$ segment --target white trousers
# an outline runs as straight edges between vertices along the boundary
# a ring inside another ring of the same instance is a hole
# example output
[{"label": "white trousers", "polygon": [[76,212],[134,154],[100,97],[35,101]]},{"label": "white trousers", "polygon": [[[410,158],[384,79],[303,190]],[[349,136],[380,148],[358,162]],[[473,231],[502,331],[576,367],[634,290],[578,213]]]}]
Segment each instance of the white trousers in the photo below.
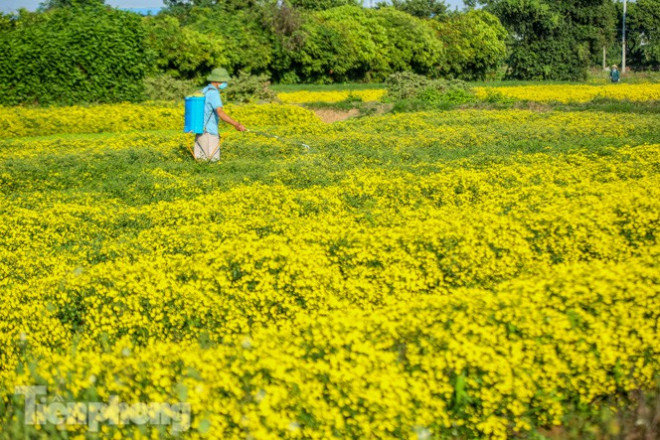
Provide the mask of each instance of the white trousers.
[{"label": "white trousers", "polygon": [[212,162],[218,161],[220,158],[220,140],[219,136],[214,135],[207,133],[202,134],[198,134],[195,139],[194,154],[195,158],[199,160],[208,160]]}]

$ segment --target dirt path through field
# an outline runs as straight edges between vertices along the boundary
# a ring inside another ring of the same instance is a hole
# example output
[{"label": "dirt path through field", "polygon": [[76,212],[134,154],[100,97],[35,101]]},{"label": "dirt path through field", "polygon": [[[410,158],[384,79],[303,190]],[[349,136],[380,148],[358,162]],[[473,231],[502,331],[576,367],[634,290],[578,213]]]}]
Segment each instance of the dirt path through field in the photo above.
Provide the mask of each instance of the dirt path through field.
[{"label": "dirt path through field", "polygon": [[332,123],[345,120],[354,117],[358,116],[360,113],[358,109],[352,109],[348,111],[343,111],[332,109],[315,109],[314,111],[324,123]]}]

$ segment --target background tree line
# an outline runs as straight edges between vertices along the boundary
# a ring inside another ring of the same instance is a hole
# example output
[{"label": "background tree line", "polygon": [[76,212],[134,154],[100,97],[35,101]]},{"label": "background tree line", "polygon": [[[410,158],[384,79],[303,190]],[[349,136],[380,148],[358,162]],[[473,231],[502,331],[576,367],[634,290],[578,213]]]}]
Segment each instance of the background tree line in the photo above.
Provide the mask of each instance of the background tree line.
[{"label": "background tree line", "polygon": [[[465,0],[472,7],[479,5],[499,18],[508,32],[507,78],[516,79],[580,80],[585,78],[589,65],[599,65],[602,60],[602,48],[606,48],[610,58],[609,64],[620,64],[622,51],[621,47],[623,11],[622,0]],[[660,0],[629,0],[627,17],[628,65],[634,69],[660,69]]]},{"label": "background tree line", "polygon": [[[0,15],[0,104],[137,101],[144,99],[145,84],[164,83],[173,88],[183,82],[199,82],[215,66],[224,65],[235,75],[264,75],[279,83],[327,83],[349,81],[383,81],[394,72],[411,72],[433,78],[484,80],[494,78],[578,80],[584,78],[589,67],[597,62],[603,46],[611,46],[610,53],[615,56],[622,12],[614,0],[469,0],[465,12],[449,11],[442,0],[393,0],[378,3],[377,8],[363,8],[358,0],[165,0],[167,7],[158,15],[145,17],[106,6],[103,0],[47,0],[37,12],[20,11],[17,15]],[[642,68],[657,68],[660,64],[660,0],[638,0],[629,7],[629,65]]]}]

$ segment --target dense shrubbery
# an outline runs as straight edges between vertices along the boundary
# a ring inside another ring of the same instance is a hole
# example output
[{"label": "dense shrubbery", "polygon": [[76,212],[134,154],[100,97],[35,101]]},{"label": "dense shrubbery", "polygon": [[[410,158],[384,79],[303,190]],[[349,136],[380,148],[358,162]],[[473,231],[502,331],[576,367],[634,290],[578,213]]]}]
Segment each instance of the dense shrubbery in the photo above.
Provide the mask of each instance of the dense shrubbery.
[{"label": "dense shrubbery", "polygon": [[222,43],[222,53],[226,59],[225,66],[232,72],[244,71],[250,73],[258,74],[267,72],[272,61],[273,54],[272,43],[273,38],[271,30],[264,26],[264,11],[247,8],[243,9],[231,9],[220,7],[210,8],[194,8],[184,20],[190,23],[188,27],[217,41]]},{"label": "dense shrubbery", "polygon": [[166,74],[158,74],[158,75],[147,77],[144,81],[146,99],[153,101],[168,101],[179,100],[191,94],[196,90],[198,85],[195,81],[178,79]]},{"label": "dense shrubbery", "polygon": [[[348,81],[382,81],[394,72],[411,72],[432,78],[488,80],[506,74],[509,78],[574,80],[585,78],[588,65],[601,57],[601,49],[615,41],[618,16],[613,0],[571,0],[566,2],[506,0],[466,0],[467,5],[483,4],[483,9],[448,13],[441,0],[399,0],[391,6],[380,2],[377,8],[363,8],[354,0],[326,0],[322,3],[304,0],[281,2],[266,0],[166,0],[168,8],[156,17],[144,17],[102,6],[103,0],[49,0],[39,13],[22,12],[15,16],[0,15],[0,104],[99,102],[132,101],[144,99],[144,76],[153,77],[146,94],[153,95],[157,81],[201,81],[213,67],[224,66],[233,74],[265,75],[279,83],[328,83]],[[629,64],[635,67],[660,68],[657,8],[660,0],[641,0],[630,6]],[[180,94],[179,84],[173,84],[173,95]]]},{"label": "dense shrubbery", "polygon": [[[251,75],[241,71],[233,80],[230,88],[222,93],[228,103],[245,103],[265,101],[273,101],[275,98],[275,94],[270,88],[270,79],[265,75]],[[157,101],[170,101],[179,100],[196,92],[200,92],[203,87],[202,82],[193,80],[186,80],[178,79],[166,74],[159,74],[145,79],[145,95],[148,100]]]},{"label": "dense shrubbery", "polygon": [[327,83],[342,81],[383,80],[393,72],[408,71],[433,77],[443,75],[467,79],[491,77],[504,59],[506,33],[495,17],[485,12],[476,12],[454,15],[440,23],[435,19],[422,19],[392,8],[371,9],[348,5],[320,11],[296,10],[284,4],[257,12],[246,8],[226,14],[222,7],[211,9],[196,8],[182,18],[191,28],[222,41],[227,67],[232,71],[244,70],[253,73],[267,72],[275,80],[286,83],[306,82]]},{"label": "dense shrubbery", "polygon": [[179,22],[174,16],[161,15],[154,17],[145,17],[144,22],[147,33],[147,46],[153,53],[155,57],[155,68],[157,72],[164,73],[176,78],[187,79],[198,79],[216,66],[226,64],[228,59],[224,43],[219,39],[209,34],[197,31],[189,27],[181,26]]},{"label": "dense shrubbery", "polygon": [[[494,17],[483,11],[421,18],[391,7],[363,8],[350,1],[331,2],[340,6],[327,9],[313,7],[307,3],[239,2],[225,1],[210,7],[198,2],[174,4],[163,13],[153,17],[145,17],[104,7],[86,7],[79,3],[54,3],[48,11],[0,18],[0,67],[1,104],[136,101],[144,98],[144,77],[153,77],[145,83],[147,96],[179,95],[188,87],[187,80],[199,84],[214,66],[224,66],[234,75],[241,71],[256,76],[265,75],[281,83],[328,83],[346,81],[382,81],[395,72],[412,72],[432,77],[451,77],[465,79],[482,79],[494,75],[504,58],[505,31]],[[161,89],[163,81],[172,86],[170,93]]]},{"label": "dense shrubbery", "polygon": [[352,6],[358,6],[362,2],[359,0],[289,0],[289,2],[292,6],[303,9],[312,10],[317,10],[319,11],[341,6],[349,5]]},{"label": "dense shrubbery", "polygon": [[473,10],[462,14],[454,14],[441,21],[434,21],[438,34],[446,49],[446,56],[447,62],[440,69],[441,75],[468,80],[482,80],[495,77],[497,73],[497,69],[503,62],[507,54],[506,45],[507,32],[496,17],[485,11]]},{"label": "dense shrubbery", "polygon": [[407,72],[390,75],[386,82],[388,89],[388,97],[396,102],[394,111],[419,111],[475,101],[475,97],[465,81],[457,80],[429,79],[423,76]]},{"label": "dense shrubbery", "polygon": [[445,57],[446,49],[443,45],[443,41],[439,40],[429,25],[430,21],[419,19],[408,14],[392,8],[385,8],[375,11],[377,19],[385,29],[387,34],[387,43],[385,56],[389,62],[388,72],[410,71],[431,76],[437,76],[439,67],[449,61]]},{"label": "dense shrubbery", "polygon": [[387,59],[383,56],[382,49],[387,43],[386,31],[374,18],[372,14],[360,7],[345,6],[307,15],[301,27],[302,41],[300,48],[289,53],[290,66],[287,70],[294,71],[297,77],[321,83],[363,78],[369,73],[387,71]]},{"label": "dense shrubbery", "polygon": [[[495,17],[485,12],[472,12],[433,19],[422,19],[391,7],[375,9],[364,8],[349,4],[325,10],[297,9],[285,5],[256,8],[239,8],[220,5],[212,8],[192,8],[186,13],[177,15],[182,30],[202,34],[221,48],[217,59],[234,72],[241,70],[255,74],[267,73],[276,81],[287,83],[307,82],[326,83],[345,81],[382,81],[392,72],[408,71],[433,77],[448,76],[466,79],[482,79],[493,75],[504,59],[506,33]],[[178,46],[185,37],[183,33],[170,41],[166,38],[157,38],[161,27],[151,27],[153,46],[161,58],[157,64],[161,68],[173,68],[189,78],[199,77],[210,68],[206,65],[213,51],[208,48],[196,63],[179,54]],[[175,17],[151,19],[170,25]],[[172,66],[178,59],[182,67]],[[201,42],[194,47],[199,50]]]},{"label": "dense shrubbery", "polygon": [[434,82],[426,77],[408,72],[402,72],[391,75],[387,78],[386,84],[388,88],[388,96],[394,99],[407,99],[416,97],[423,91],[431,86]]},{"label": "dense shrubbery", "polygon": [[384,80],[389,73],[400,71],[409,71],[436,76],[440,64],[444,61],[444,47],[427,22],[392,8],[374,10],[351,6],[345,6],[324,11],[302,14],[299,29],[291,33],[297,37],[297,42],[291,46],[291,36],[281,36],[282,60],[278,61],[278,71],[272,74],[286,82],[309,81],[323,83],[352,80]]},{"label": "dense shrubbery", "polygon": [[141,18],[135,14],[105,7],[87,7],[83,8],[57,8],[41,13],[22,12],[19,17],[11,19],[4,16],[0,28],[0,105],[13,105],[25,103],[36,104],[67,104],[79,102],[101,102],[138,101],[144,98],[142,80],[147,73],[150,62],[145,43],[145,34]]},{"label": "dense shrubbery", "polygon": [[272,101],[275,97],[275,93],[269,88],[270,82],[269,78],[265,75],[251,75],[245,72],[240,72],[232,83],[232,86],[226,90],[225,95],[230,103],[245,103],[261,101]]}]

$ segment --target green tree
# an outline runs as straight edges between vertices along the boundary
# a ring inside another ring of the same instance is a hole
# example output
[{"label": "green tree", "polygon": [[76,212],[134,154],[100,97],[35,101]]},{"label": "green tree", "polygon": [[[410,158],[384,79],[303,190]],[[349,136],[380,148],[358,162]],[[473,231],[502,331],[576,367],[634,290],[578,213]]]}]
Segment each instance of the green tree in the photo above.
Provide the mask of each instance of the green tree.
[{"label": "green tree", "polygon": [[189,27],[181,26],[178,20],[173,16],[160,14],[155,17],[144,17],[144,25],[147,32],[146,44],[153,54],[155,72],[164,73],[178,79],[184,79],[199,80],[216,66],[226,64],[225,47],[220,37],[199,32]]},{"label": "green tree", "polygon": [[7,14],[0,13],[0,32],[7,32],[13,29],[14,25],[15,25],[15,21],[11,15]]},{"label": "green tree", "polygon": [[263,9],[257,7],[231,10],[231,6],[226,5],[209,8],[193,8],[187,18],[188,25],[191,29],[210,38],[219,39],[223,44],[223,55],[226,60],[226,67],[232,74],[242,70],[247,73],[258,74],[268,71],[273,55],[273,43],[274,37],[270,28],[264,25],[265,18]]},{"label": "green tree", "polygon": [[444,49],[429,22],[393,8],[372,9],[352,6],[345,6],[327,10],[303,14],[299,29],[291,28],[285,38],[279,38],[283,55],[275,57],[279,72],[275,78],[288,82],[303,80],[324,83],[352,80],[384,80],[391,72],[410,71],[435,77],[444,59]]},{"label": "green tree", "polygon": [[289,53],[290,68],[298,77],[321,83],[362,79],[375,72],[384,72],[388,70],[387,58],[381,49],[387,44],[387,32],[374,16],[373,11],[353,6],[344,6],[323,11],[308,13],[304,19],[300,30],[303,42],[299,50]]},{"label": "green tree", "polygon": [[295,8],[306,9],[304,10],[322,11],[333,8],[344,6],[361,6],[361,0],[288,0],[291,6]]},{"label": "green tree", "polygon": [[439,66],[443,64],[445,57],[443,45],[437,38],[433,29],[429,24],[429,20],[423,20],[393,8],[385,8],[374,11],[369,11],[377,20],[385,31],[387,38],[382,51],[382,57],[388,66],[385,73],[408,71],[429,76],[437,76]]},{"label": "green tree", "polygon": [[39,10],[48,10],[56,8],[75,7],[84,7],[91,6],[93,7],[102,6],[105,4],[105,0],[46,0],[39,5]]},{"label": "green tree", "polygon": [[67,8],[55,8],[44,13],[30,13],[23,11],[19,14],[14,25],[0,32],[0,104],[13,105],[25,103],[36,104],[69,104],[83,102],[105,102],[138,101],[144,97],[143,81],[151,61],[145,47],[145,35],[141,17],[135,14],[106,7]]},{"label": "green tree", "polygon": [[613,39],[616,13],[612,0],[484,0],[479,2],[486,5],[486,10],[497,16],[508,31],[510,36],[509,43],[508,76],[517,79],[539,79],[576,80],[585,78],[590,62],[590,55]]},{"label": "green tree", "polygon": [[628,42],[630,61],[631,65],[641,68],[660,68],[660,0],[639,0],[630,4],[629,19],[628,23],[629,27]]},{"label": "green tree", "polygon": [[273,57],[270,65],[271,75],[275,81],[286,83],[298,83],[301,79],[296,71],[293,54],[295,54],[303,48],[307,35],[303,27],[306,18],[309,13],[306,11],[294,8],[285,2],[283,2],[268,9],[265,22],[273,34]]},{"label": "green tree", "polygon": [[379,2],[377,7],[381,8],[390,6],[419,18],[424,18],[441,17],[447,14],[447,6],[443,0],[392,0],[388,2]]},{"label": "green tree", "polygon": [[498,69],[506,59],[507,50],[506,46],[507,32],[501,24],[497,17],[483,10],[472,10],[465,13],[455,13],[440,21],[434,21],[438,36],[446,51],[446,63],[439,67],[441,75],[465,80],[481,80],[494,78]]},{"label": "green tree", "polygon": [[199,7],[205,8],[216,7],[220,8],[225,11],[230,12],[241,10],[258,10],[266,5],[275,3],[277,0],[162,0],[166,7],[164,12],[176,15],[182,18],[194,8]]}]

